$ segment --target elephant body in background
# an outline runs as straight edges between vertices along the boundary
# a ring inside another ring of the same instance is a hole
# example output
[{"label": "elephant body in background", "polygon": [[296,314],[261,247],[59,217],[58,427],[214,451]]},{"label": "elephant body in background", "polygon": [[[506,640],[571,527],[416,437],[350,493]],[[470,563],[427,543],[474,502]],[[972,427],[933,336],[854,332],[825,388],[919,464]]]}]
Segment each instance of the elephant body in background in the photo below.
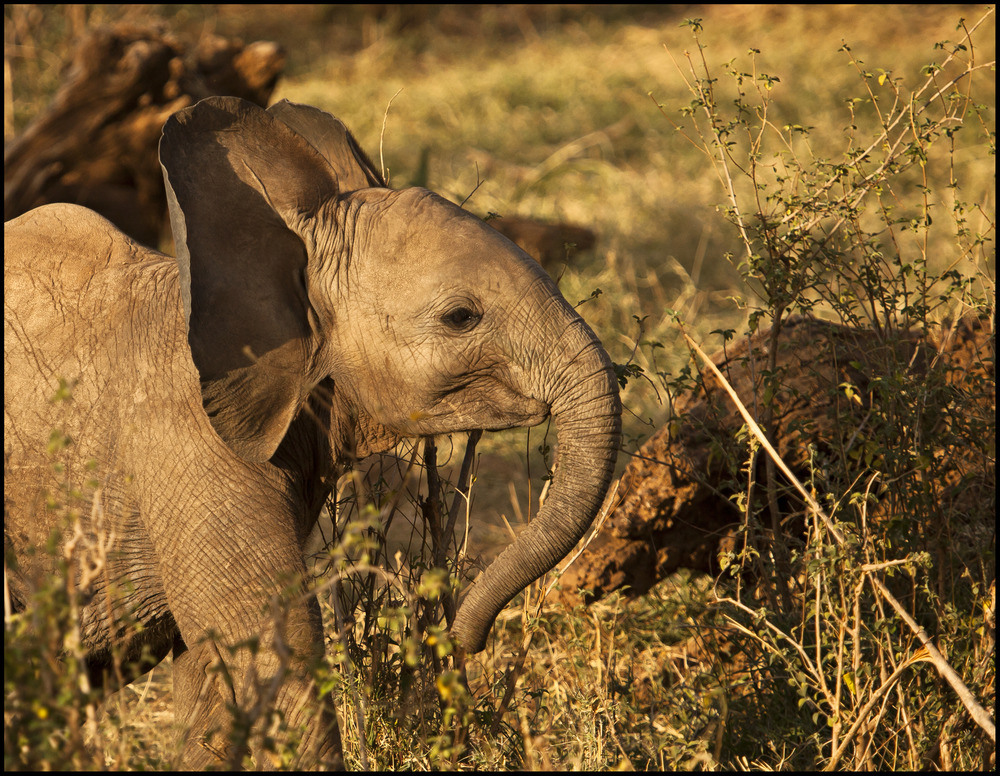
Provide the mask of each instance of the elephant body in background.
[{"label": "elephant body in background", "polygon": [[[5,368],[5,447],[10,450],[5,473],[6,534],[16,550],[43,545],[54,525],[37,486],[59,499],[68,482],[83,488],[88,515],[94,542],[113,533],[115,546],[108,556],[109,573],[91,583],[92,603],[81,611],[81,627],[95,679],[111,666],[113,641],[119,640],[119,659],[127,663],[144,660],[148,666],[165,656],[183,634],[174,672],[193,659],[202,676],[215,657],[213,647],[198,643],[210,630],[224,635],[224,641],[270,636],[262,604],[279,593],[280,574],[304,571],[300,546],[322,506],[322,490],[311,484],[334,475],[329,446],[309,421],[292,423],[284,448],[307,447],[311,455],[277,453],[271,462],[247,462],[232,454],[214,430],[203,408],[198,376],[186,340],[176,262],[132,243],[103,218],[75,205],[50,205],[21,217],[5,234],[6,363]],[[34,580],[48,569],[18,553],[19,566],[10,577],[13,608],[23,608]],[[24,309],[20,299],[71,299],[70,316],[54,325],[50,310]],[[290,627],[314,635],[319,632],[319,612],[311,605],[293,611]],[[47,425],[71,440],[64,453],[46,454],[42,433]],[[11,256],[28,255],[42,245],[53,259],[51,265],[11,262]],[[35,370],[26,370],[10,354],[15,349],[42,355]],[[197,766],[211,763],[206,750],[193,745],[184,762]],[[303,670],[286,680],[287,691],[305,693]],[[69,398],[52,404],[62,376],[72,382]],[[137,589],[133,596],[107,589],[110,580],[118,588],[125,579]],[[212,551],[222,543],[232,560],[224,562]],[[177,692],[178,717],[192,715]],[[189,702],[193,707],[201,685],[192,681]],[[301,465],[322,461],[325,453],[331,466]],[[144,627],[137,633],[127,624],[137,621]],[[62,508],[80,507],[63,497]],[[139,330],[156,334],[149,338],[137,337]],[[98,469],[89,471],[88,461],[99,461]],[[212,691],[224,698],[222,683]],[[61,473],[52,464],[66,460]]]},{"label": "elephant body in background", "polygon": [[[552,415],[558,433],[558,471],[545,507],[528,529],[477,579],[461,603],[452,632],[469,651],[481,649],[497,612],[518,592],[560,560],[589,527],[610,480],[619,443],[620,413],[614,369],[597,339],[534,260],[475,217],[423,189],[390,191],[339,120],[307,106],[280,103],[267,111],[235,98],[210,98],[170,118],[159,146],[178,258],[143,248],[92,211],[72,205],[46,205],[5,225],[5,544],[16,560],[8,573],[14,609],[25,608],[35,581],[51,569],[52,557],[28,549],[44,545],[69,509],[81,510],[82,545],[106,542],[106,569],[88,579],[81,627],[94,675],[111,668],[112,650],[145,670],[173,650],[177,712],[190,726],[183,762],[189,768],[218,763],[219,749],[202,744],[210,731],[229,729],[227,705],[252,709],[269,687],[288,724],[304,731],[299,750],[300,764],[342,765],[334,712],[310,682],[308,664],[323,655],[322,629],[315,598],[293,595],[280,618],[266,608],[305,572],[301,549],[337,477],[352,460],[393,446],[401,437],[533,425]],[[259,639],[256,655],[216,647]]]}]

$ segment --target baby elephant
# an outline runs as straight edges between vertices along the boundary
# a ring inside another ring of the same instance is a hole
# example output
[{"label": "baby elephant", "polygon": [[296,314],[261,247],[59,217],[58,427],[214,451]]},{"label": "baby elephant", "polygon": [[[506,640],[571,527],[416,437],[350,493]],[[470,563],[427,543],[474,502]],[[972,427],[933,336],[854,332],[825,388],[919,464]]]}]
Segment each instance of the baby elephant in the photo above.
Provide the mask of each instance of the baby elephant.
[{"label": "baby elephant", "polygon": [[[342,766],[335,714],[308,678],[307,666],[324,652],[316,599],[301,596],[279,620],[265,613],[269,602],[305,570],[301,549],[337,477],[352,460],[393,447],[399,438],[536,425],[551,415],[558,431],[558,472],[537,519],[476,579],[459,606],[452,634],[468,652],[481,650],[494,619],[511,598],[563,558],[592,523],[612,475],[620,436],[620,407],[614,370],[598,339],[533,259],[482,221],[425,189],[390,190],[340,120],[314,108],[283,102],[267,110],[237,98],[211,97],[170,117],[159,148],[178,258],[143,248],[90,210],[67,204],[46,205],[5,224],[5,542],[15,561],[9,575],[11,603],[23,611],[35,580],[52,570],[53,556],[33,552],[64,519],[45,503],[72,488],[84,493],[83,535],[111,537],[105,572],[88,582],[81,627],[94,676],[110,669],[113,649],[146,670],[173,650],[177,714],[188,726],[183,765],[203,769],[226,759],[232,708],[252,709],[266,691],[298,739],[298,766]],[[47,447],[54,428],[73,441],[58,454],[59,472]],[[217,648],[257,638],[257,654]],[[251,738],[252,753],[261,764],[259,738]],[[69,400],[52,400],[68,384]]]}]

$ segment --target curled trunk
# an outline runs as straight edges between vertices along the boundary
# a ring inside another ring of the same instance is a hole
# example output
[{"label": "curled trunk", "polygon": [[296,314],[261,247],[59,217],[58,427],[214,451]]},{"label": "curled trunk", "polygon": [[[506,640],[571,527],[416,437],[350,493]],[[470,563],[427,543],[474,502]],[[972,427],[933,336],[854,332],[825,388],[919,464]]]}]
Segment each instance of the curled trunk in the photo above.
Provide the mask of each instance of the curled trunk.
[{"label": "curled trunk", "polygon": [[620,441],[620,404],[616,380],[610,360],[588,328],[580,326],[591,339],[564,371],[565,382],[551,403],[557,434],[558,453],[556,471],[548,498],[536,518],[477,579],[466,595],[457,613],[451,632],[459,643],[470,654],[482,650],[489,630],[498,614],[515,595],[550,570],[569,553],[591,525],[599,510],[612,477]]}]

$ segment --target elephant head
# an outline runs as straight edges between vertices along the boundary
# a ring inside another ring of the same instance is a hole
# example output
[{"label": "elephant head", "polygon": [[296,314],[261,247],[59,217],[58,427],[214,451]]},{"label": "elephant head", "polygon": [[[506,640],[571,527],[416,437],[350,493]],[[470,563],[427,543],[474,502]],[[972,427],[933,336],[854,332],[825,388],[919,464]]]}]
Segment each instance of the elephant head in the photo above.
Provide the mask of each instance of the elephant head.
[{"label": "elephant head", "polygon": [[511,598],[563,558],[591,525],[612,475],[620,436],[620,407],[614,370],[599,341],[534,259],[476,217],[425,189],[390,190],[341,121],[314,108],[283,102],[266,111],[240,99],[212,97],[174,115],[165,125],[160,150],[177,252],[191,352],[201,379],[204,405],[219,436],[242,458],[253,463],[273,460],[291,424],[317,390],[328,390],[333,449],[351,443],[362,454],[402,437],[536,425],[551,415],[557,428],[557,470],[549,498],[535,520],[478,578],[461,603],[452,632],[469,652],[481,649],[496,615]]}]

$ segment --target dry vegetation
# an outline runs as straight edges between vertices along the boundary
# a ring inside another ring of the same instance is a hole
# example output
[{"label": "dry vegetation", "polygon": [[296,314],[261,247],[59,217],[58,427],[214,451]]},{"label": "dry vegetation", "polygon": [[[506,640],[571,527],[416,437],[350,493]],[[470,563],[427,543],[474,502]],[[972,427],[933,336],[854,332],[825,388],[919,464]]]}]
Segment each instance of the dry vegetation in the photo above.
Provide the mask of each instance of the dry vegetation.
[{"label": "dry vegetation", "polygon": [[[699,379],[686,335],[707,349],[802,312],[835,322],[874,328],[884,338],[913,329],[931,335],[971,310],[993,325],[995,289],[995,18],[991,8],[956,6],[445,6],[5,6],[5,139],[20,132],[54,92],[72,43],[97,23],[159,23],[195,39],[206,32],[282,42],[290,58],[274,97],[313,104],[343,118],[395,185],[424,184],[480,213],[519,214],[586,224],[600,237],[561,272],[560,287],[602,338],[622,375],[627,453],[670,418],[670,397]],[[469,573],[536,510],[546,474],[545,429],[486,436],[466,462],[466,439],[438,439],[435,458],[407,449],[341,481],[318,546],[316,569],[349,768],[633,769],[995,768],[995,746],[984,722],[941,670],[909,619],[937,646],[976,706],[995,707],[995,532],[974,559],[952,550],[995,513],[995,495],[941,505],[931,485],[935,444],[964,446],[976,486],[995,484],[995,413],[969,413],[965,394],[915,379],[904,363],[892,362],[879,389],[895,401],[845,471],[813,470],[810,495],[795,508],[810,527],[806,543],[789,554],[729,558],[729,570],[778,560],[798,564],[787,589],[772,598],[751,596],[734,575],[676,574],[636,601],[614,596],[572,611],[545,603],[553,578],[543,578],[501,616],[486,653],[457,662],[440,627],[454,579]],[[56,584],[35,622],[48,623],[50,637],[23,648],[5,631],[5,768],[167,768],[175,760],[167,665],[102,705],[80,690],[72,659],[59,668],[50,658],[74,647],[51,632],[73,633],[72,596]],[[729,443],[735,494],[745,490],[760,443],[744,428]],[[946,412],[948,440],[920,439],[921,412]],[[890,498],[900,519],[873,533],[854,529]],[[471,464],[471,509],[458,493],[465,463]],[[995,393],[992,374],[977,384],[977,400]],[[747,528],[771,519],[747,509]]]}]

